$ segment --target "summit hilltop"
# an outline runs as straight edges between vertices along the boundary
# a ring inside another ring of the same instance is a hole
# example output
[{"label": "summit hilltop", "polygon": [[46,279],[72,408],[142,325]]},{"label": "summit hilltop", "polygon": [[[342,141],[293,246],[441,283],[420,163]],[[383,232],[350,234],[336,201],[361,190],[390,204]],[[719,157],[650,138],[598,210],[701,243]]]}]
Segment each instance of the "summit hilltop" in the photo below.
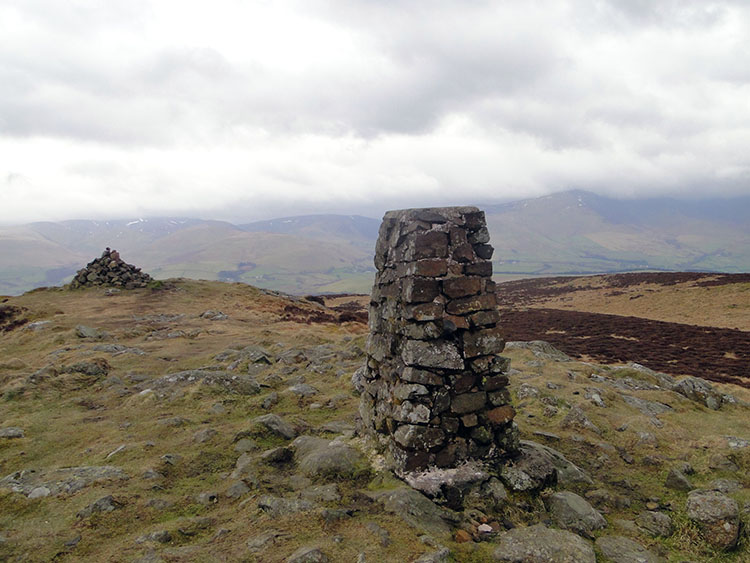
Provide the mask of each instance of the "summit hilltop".
[{"label": "summit hilltop", "polygon": [[654,371],[629,361],[607,364],[577,359],[544,342],[511,342],[503,353],[510,358],[509,385],[523,448],[556,465],[533,496],[523,489],[531,468],[516,466],[481,497],[466,499],[462,511],[444,507],[389,473],[355,431],[359,400],[350,376],[363,364],[367,328],[349,297],[337,297],[335,307],[241,284],[172,280],[166,286],[113,293],[99,286],[77,290],[45,289],[2,299],[0,316],[0,559],[12,561],[471,561],[521,560],[531,544],[548,553],[581,553],[581,560],[622,561],[626,552],[653,561],[744,561],[748,559],[747,523],[750,498],[750,391],[734,384],[701,384],[681,373]]}]

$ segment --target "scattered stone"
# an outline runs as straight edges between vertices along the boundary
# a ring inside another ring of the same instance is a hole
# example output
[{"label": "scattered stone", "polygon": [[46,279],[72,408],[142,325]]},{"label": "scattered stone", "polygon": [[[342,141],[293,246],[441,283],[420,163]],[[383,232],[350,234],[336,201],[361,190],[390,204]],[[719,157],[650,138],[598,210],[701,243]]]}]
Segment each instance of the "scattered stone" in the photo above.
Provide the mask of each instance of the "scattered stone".
[{"label": "scattered stone", "polygon": [[230,479],[240,480],[250,487],[256,487],[258,484],[258,480],[254,468],[255,458],[246,452],[239,456],[235,464],[235,468],[230,475]]},{"label": "scattered stone", "polygon": [[257,553],[277,543],[279,539],[285,536],[283,532],[273,529],[264,532],[247,540],[246,545],[248,549],[251,553]]},{"label": "scattered stone", "polygon": [[709,460],[709,467],[710,469],[718,471],[735,472],[739,471],[739,467],[737,465],[733,460],[726,456],[722,454],[713,454]]},{"label": "scattered stone", "polygon": [[111,338],[108,332],[95,328],[82,325],[78,325],[75,329],[76,336],[82,339],[99,340],[103,340]]},{"label": "scattered stone", "polygon": [[606,527],[607,523],[603,516],[588,503],[585,499],[570,491],[560,491],[550,496],[548,500],[548,508],[552,517],[560,527],[588,536],[592,531]]},{"label": "scattered stone", "polygon": [[6,427],[4,428],[0,428],[0,438],[11,439],[24,438],[24,430],[18,427]]},{"label": "scattered stone", "polygon": [[194,434],[193,438],[195,442],[200,443],[204,443],[209,441],[219,434],[215,429],[211,428],[206,428],[201,430],[200,430]]},{"label": "scattered stone", "polygon": [[722,396],[714,390],[712,385],[706,381],[696,377],[689,376],[680,380],[672,386],[672,390],[680,394],[713,410],[717,410],[721,407],[722,401]]},{"label": "scattered stone", "polygon": [[249,438],[241,438],[236,442],[234,446],[234,450],[239,453],[244,453],[252,451],[258,449],[258,446],[256,442]]},{"label": "scattered stone", "polygon": [[43,486],[33,488],[26,497],[30,499],[45,498],[51,494],[50,488]]},{"label": "scattered stone", "polygon": [[668,412],[673,410],[671,406],[654,401],[651,401],[637,397],[624,394],[621,393],[620,395],[626,404],[640,411],[640,412],[649,416],[654,416]]},{"label": "scattered stone", "polygon": [[220,311],[207,310],[200,314],[200,318],[206,319],[212,321],[219,321],[228,319],[228,315],[227,315]]},{"label": "scattered stone", "polygon": [[236,481],[230,485],[226,491],[225,496],[231,499],[236,499],[240,498],[251,490],[244,481]]},{"label": "scattered stone", "polygon": [[165,530],[158,530],[141,536],[136,539],[136,543],[140,544],[148,542],[167,543],[171,541],[172,537],[169,531]]},{"label": "scattered stone", "polygon": [[740,528],[739,509],[737,502],[721,493],[714,491],[698,491],[689,492],[686,507],[687,517],[698,525],[705,540],[714,547],[721,550],[731,550],[737,545]]},{"label": "scattered stone", "polygon": [[226,413],[227,411],[223,404],[219,402],[215,403],[211,406],[210,411],[212,414],[221,415]]},{"label": "scattered stone", "polygon": [[301,397],[310,397],[315,395],[319,393],[317,389],[309,384],[301,383],[292,386],[288,388],[288,391]]},{"label": "scattered stone", "polygon": [[364,468],[365,464],[362,454],[351,446],[337,440],[332,441],[308,436],[299,436],[291,445],[295,452],[297,463],[301,472],[311,478],[336,478],[353,477]]},{"label": "scattered stone", "polygon": [[750,440],[732,436],[724,436],[727,440],[727,444],[729,448],[734,450],[738,449],[742,449],[750,447]]},{"label": "scattered stone", "polygon": [[229,371],[206,369],[192,369],[169,374],[156,379],[150,383],[151,388],[157,390],[165,389],[196,384],[219,387],[229,392],[244,395],[253,395],[260,392],[261,388],[255,379],[248,375],[240,374]]},{"label": "scattered stone", "polygon": [[81,373],[93,377],[101,377],[107,375],[111,369],[111,367],[107,360],[103,358],[94,358],[94,360],[78,362],[72,365],[66,366],[61,369],[62,373]]},{"label": "scattered stone", "polygon": [[526,342],[512,341],[506,343],[506,349],[524,349],[532,351],[535,357],[546,360],[558,362],[566,362],[571,361],[570,357],[547,342],[540,340]]},{"label": "scattered stone", "polygon": [[166,510],[174,506],[173,502],[169,500],[156,498],[153,498],[146,501],[145,506],[152,509],[161,511]]},{"label": "scattered stone", "polygon": [[312,502],[337,502],[341,500],[341,496],[339,492],[336,484],[328,484],[319,486],[311,487],[302,490],[301,495],[303,498]]},{"label": "scattered stone", "polygon": [[198,494],[195,498],[196,502],[200,504],[205,506],[209,506],[218,503],[219,497],[216,492],[211,491],[209,492],[203,492]]},{"label": "scattered stone", "polygon": [[662,559],[638,543],[632,540],[622,536],[601,536],[595,542],[596,546],[608,560],[614,563],[661,563]]},{"label": "scattered stone", "polygon": [[273,434],[282,438],[289,439],[294,439],[298,434],[290,424],[276,414],[267,414],[255,418],[251,421],[257,425],[261,425]]},{"label": "scattered stone", "polygon": [[270,392],[263,400],[261,404],[262,408],[266,410],[273,408],[279,401],[279,394],[275,391]]},{"label": "scattered stone", "polygon": [[582,409],[577,406],[573,406],[561,422],[561,428],[572,428],[588,430],[600,435],[602,432],[586,415]]},{"label": "scattered stone", "polygon": [[426,533],[440,535],[447,534],[451,531],[446,519],[450,519],[449,512],[440,507],[416,490],[405,487],[386,491],[371,493],[370,496],[383,504],[386,511],[393,513],[413,527]]},{"label": "scattered stone", "polygon": [[668,537],[672,535],[674,531],[674,527],[670,517],[660,512],[652,511],[642,511],[636,519],[636,524],[644,530],[654,537]]},{"label": "scattered stone", "polygon": [[667,475],[665,482],[665,487],[680,491],[690,491],[694,488],[692,484],[682,471],[676,468],[672,468]]},{"label": "scattered stone", "polygon": [[450,550],[446,546],[437,551],[433,552],[426,553],[421,556],[413,561],[413,563],[443,563],[448,561],[451,554]]},{"label": "scattered stone", "polygon": [[0,480],[0,488],[7,488],[14,492],[28,495],[37,488],[48,490],[50,495],[67,494],[72,494],[92,484],[115,480],[128,480],[128,476],[121,468],[113,466],[83,466],[46,470],[23,470],[15,472]]},{"label": "scattered stone", "polygon": [[494,560],[515,563],[595,563],[596,559],[594,551],[590,544],[576,534],[566,531],[550,529],[541,524],[524,528],[515,528],[500,535],[498,548],[493,553]]},{"label": "scattered stone", "polygon": [[728,479],[716,479],[709,484],[709,489],[712,490],[718,491],[725,494],[735,492],[743,488],[741,483],[739,481]]},{"label": "scattered stone", "polygon": [[86,507],[77,513],[77,517],[80,519],[88,518],[95,513],[110,512],[122,508],[122,504],[114,500],[113,496],[109,495],[99,499]]},{"label": "scattered stone", "polygon": [[317,547],[303,546],[297,550],[286,559],[286,563],[326,563],[331,560]]},{"label": "scattered stone", "polygon": [[269,495],[264,495],[258,501],[258,507],[272,516],[277,517],[312,510],[316,507],[312,502],[301,499],[291,499]]},{"label": "scattered stone", "polygon": [[539,490],[548,486],[553,486],[558,483],[564,486],[580,483],[591,484],[592,480],[585,472],[568,460],[559,452],[547,446],[530,441],[521,441],[521,453],[519,457],[501,468],[501,477],[507,486],[515,491],[522,491]]},{"label": "scattered stone", "polygon": [[392,542],[389,532],[374,522],[370,521],[365,524],[365,527],[378,538],[381,547],[388,547]]}]

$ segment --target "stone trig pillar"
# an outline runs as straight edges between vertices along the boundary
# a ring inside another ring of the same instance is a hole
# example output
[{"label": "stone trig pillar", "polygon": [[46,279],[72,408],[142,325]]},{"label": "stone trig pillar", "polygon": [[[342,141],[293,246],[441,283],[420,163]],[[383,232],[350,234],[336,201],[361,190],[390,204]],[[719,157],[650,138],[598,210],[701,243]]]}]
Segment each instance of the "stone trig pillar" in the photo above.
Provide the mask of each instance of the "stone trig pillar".
[{"label": "stone trig pillar", "polygon": [[386,442],[398,472],[421,470],[431,466],[454,467],[467,460],[499,458],[515,453],[518,448],[518,435],[508,389],[508,360],[498,355],[505,348],[500,326],[490,259],[493,253],[483,212],[473,206],[390,211],[386,213],[381,226],[375,254],[376,276],[369,309],[369,335],[363,376],[360,412],[365,430]]}]

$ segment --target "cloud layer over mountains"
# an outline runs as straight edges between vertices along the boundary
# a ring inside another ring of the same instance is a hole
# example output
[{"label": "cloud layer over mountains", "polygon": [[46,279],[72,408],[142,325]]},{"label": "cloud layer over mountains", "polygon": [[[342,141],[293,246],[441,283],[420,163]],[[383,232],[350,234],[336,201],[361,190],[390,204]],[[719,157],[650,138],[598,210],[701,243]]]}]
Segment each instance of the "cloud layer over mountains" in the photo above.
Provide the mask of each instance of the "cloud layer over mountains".
[{"label": "cloud layer over mountains", "polygon": [[139,0],[117,3],[10,0],[0,6],[0,183],[3,199],[0,222],[18,222],[38,219],[176,213],[237,219],[322,210],[379,213],[387,207],[457,203],[539,195],[568,188],[583,188],[611,195],[748,194],[750,184],[750,5],[740,1],[635,1],[499,2],[481,1],[390,2],[301,0],[280,2],[221,0],[209,3]]}]

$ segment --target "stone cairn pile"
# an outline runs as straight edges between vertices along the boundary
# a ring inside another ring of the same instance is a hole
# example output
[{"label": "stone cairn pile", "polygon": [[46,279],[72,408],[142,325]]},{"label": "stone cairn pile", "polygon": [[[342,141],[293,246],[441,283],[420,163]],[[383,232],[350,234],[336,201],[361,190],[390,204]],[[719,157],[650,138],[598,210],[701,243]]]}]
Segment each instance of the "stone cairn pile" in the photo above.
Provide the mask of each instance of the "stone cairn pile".
[{"label": "stone cairn pile", "polygon": [[361,394],[360,413],[365,431],[386,443],[397,472],[401,474],[430,467],[453,468],[465,461],[501,459],[517,452],[519,444],[508,387],[509,360],[498,355],[504,347],[490,260],[493,252],[483,212],[473,206],[390,211],[386,213],[380,228],[375,257],[377,272],[371,296],[366,361],[358,378]]},{"label": "stone cairn pile", "polygon": [[152,279],[148,274],[141,272],[141,269],[123,261],[117,251],[106,248],[102,255],[88,264],[76,273],[70,285],[73,289],[81,287],[96,286],[106,286],[129,289],[146,287]]}]

